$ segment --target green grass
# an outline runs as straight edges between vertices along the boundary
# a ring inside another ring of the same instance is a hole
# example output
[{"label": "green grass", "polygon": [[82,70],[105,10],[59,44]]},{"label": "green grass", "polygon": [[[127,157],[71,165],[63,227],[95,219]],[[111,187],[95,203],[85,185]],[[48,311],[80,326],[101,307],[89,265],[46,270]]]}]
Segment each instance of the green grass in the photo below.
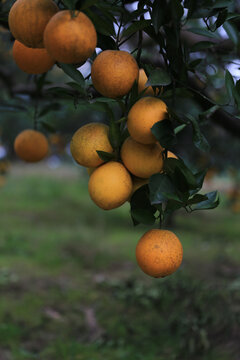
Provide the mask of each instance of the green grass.
[{"label": "green grass", "polygon": [[134,228],[131,223],[128,204],[112,212],[105,212],[97,208],[89,199],[87,191],[87,176],[71,176],[63,178],[45,175],[22,175],[9,176],[7,184],[0,193],[0,360],[25,360],[29,359],[52,360],[161,360],[172,359],[237,360],[240,356],[239,336],[240,324],[240,277],[240,251],[238,215],[233,215],[224,203],[219,209],[187,215],[181,212],[176,216],[174,230],[181,240],[184,248],[184,261],[180,270],[170,277],[158,280],[149,278],[138,269],[135,260],[135,245],[147,227],[142,226]]}]

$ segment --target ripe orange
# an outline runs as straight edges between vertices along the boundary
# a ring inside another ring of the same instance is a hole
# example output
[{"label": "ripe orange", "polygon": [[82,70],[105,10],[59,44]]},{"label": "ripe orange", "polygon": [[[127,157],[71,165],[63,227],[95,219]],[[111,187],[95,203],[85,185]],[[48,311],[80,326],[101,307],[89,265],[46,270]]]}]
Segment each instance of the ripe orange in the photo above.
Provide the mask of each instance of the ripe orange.
[{"label": "ripe orange", "polygon": [[41,74],[46,72],[51,69],[55,62],[49,55],[46,50],[47,49],[41,48],[43,49],[31,48],[27,47],[20,42],[15,40],[13,47],[13,57],[16,63],[21,70],[29,74]]},{"label": "ripe orange", "polygon": [[71,64],[84,63],[93,53],[97,44],[97,36],[95,28],[92,22],[84,13],[77,11],[74,12],[74,16],[68,9],[57,13],[49,22],[44,33],[44,45],[51,56],[60,62]]},{"label": "ripe orange", "polygon": [[145,73],[144,69],[139,69],[138,86],[138,93],[140,93],[145,89],[146,89],[143,95],[143,96],[147,95],[151,95],[154,96],[154,91],[152,87],[150,86],[146,86],[146,83],[148,80],[146,73]]},{"label": "ripe orange", "polygon": [[133,139],[143,144],[151,144],[157,141],[151,131],[152,126],[157,122],[162,120],[166,118],[167,114],[167,107],[165,103],[159,99],[154,97],[143,97],[134,104],[130,110],[128,116],[127,124],[129,132]]},{"label": "ripe orange", "polygon": [[41,132],[34,130],[27,129],[27,130],[22,131],[16,138],[14,142],[14,149],[18,157],[27,162],[37,162],[41,160],[47,156],[49,148],[47,138]]},{"label": "ripe orange", "polygon": [[88,167],[96,167],[103,163],[96,151],[113,152],[113,149],[109,141],[108,136],[109,128],[107,125],[100,123],[90,123],[83,126],[75,132],[71,141],[70,149],[73,157],[77,163],[83,166]]},{"label": "ripe orange", "polygon": [[99,166],[91,175],[89,181],[88,188],[91,199],[95,202],[96,205],[105,210],[113,209],[118,207],[125,203],[128,199],[132,191],[132,182],[131,177],[127,170],[121,163],[112,161]]},{"label": "ripe orange", "polygon": [[163,150],[159,144],[150,144],[148,145],[139,143],[132,138],[133,137],[128,137],[124,142],[121,149],[121,157],[124,164],[127,169],[134,175],[141,178],[148,178],[152,175],[161,171],[163,167],[163,159],[162,152]]},{"label": "ripe orange", "polygon": [[105,50],[100,53],[93,62],[91,74],[94,87],[100,94],[106,97],[113,98],[118,98],[122,97],[128,93],[132,87],[134,83],[138,79],[139,69],[136,61],[132,55],[125,51],[113,50]]},{"label": "ripe orange", "polygon": [[138,264],[142,271],[151,276],[157,278],[164,277],[171,274],[177,270],[182,263],[183,251],[182,245],[177,236],[173,232],[166,230],[153,229],[146,232],[140,239],[137,245],[136,250],[136,257]]},{"label": "ripe orange", "polygon": [[36,48],[43,48],[43,36],[44,30],[47,24],[50,19],[58,10],[57,5],[51,0],[17,0],[10,9],[8,21],[10,30],[15,38],[26,46]]}]

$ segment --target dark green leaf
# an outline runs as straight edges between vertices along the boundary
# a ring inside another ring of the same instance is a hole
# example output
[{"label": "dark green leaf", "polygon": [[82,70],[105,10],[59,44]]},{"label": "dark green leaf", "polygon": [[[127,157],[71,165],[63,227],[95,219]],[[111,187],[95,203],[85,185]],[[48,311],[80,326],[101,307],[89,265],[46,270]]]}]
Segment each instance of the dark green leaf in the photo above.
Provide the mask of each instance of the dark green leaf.
[{"label": "dark green leaf", "polygon": [[41,121],[41,126],[46,130],[51,133],[55,133],[56,131],[56,129],[52,124],[45,120]]},{"label": "dark green leaf", "polygon": [[166,207],[164,212],[167,214],[169,214],[179,209],[184,206],[184,203],[180,201],[172,200],[168,200],[167,203]]},{"label": "dark green leaf", "polygon": [[151,24],[151,21],[149,20],[139,20],[134,22],[126,29],[121,33],[121,37],[127,37],[134,34],[135,33],[146,28],[147,27]]},{"label": "dark green leaf", "polygon": [[210,38],[219,39],[219,37],[218,33],[212,32],[206,29],[202,28],[188,28],[187,31],[191,32],[198,35],[205,36]]},{"label": "dark green leaf", "polygon": [[240,80],[237,80],[235,87],[233,90],[233,93],[236,105],[237,105],[238,109],[240,109]]},{"label": "dark green leaf", "polygon": [[67,64],[59,63],[60,66],[65,73],[78,83],[81,87],[83,92],[85,92],[85,82],[84,78],[81,73],[81,72],[76,69],[73,65]]},{"label": "dark green leaf", "polygon": [[226,21],[223,25],[224,30],[225,30],[228,35],[229,39],[231,39],[235,45],[237,45],[239,41],[239,32],[235,26],[229,21]]},{"label": "dark green leaf", "polygon": [[81,1],[81,5],[80,9],[83,10],[88,8],[92,6],[93,5],[97,4],[99,1],[97,0],[83,0]]},{"label": "dark green leaf", "polygon": [[187,167],[181,159],[169,158],[168,158],[164,160],[164,169],[173,182],[176,188],[183,193],[185,193],[192,189],[194,189],[198,188],[198,185],[195,177],[191,170]]},{"label": "dark green leaf", "polygon": [[176,189],[170,178],[165,174],[155,174],[151,176],[149,183],[150,194],[150,198],[151,204],[157,204],[162,203],[169,199],[175,200],[179,201],[180,200],[177,194]]},{"label": "dark green leaf", "polygon": [[215,208],[219,205],[220,199],[219,201],[219,196],[217,191],[213,191],[213,192],[208,193],[205,195],[207,198],[207,200],[202,201],[197,204],[192,206],[192,209],[195,210],[200,210],[211,209]]},{"label": "dark green leaf", "polygon": [[152,132],[155,137],[162,147],[166,148],[170,148],[172,146],[176,144],[177,140],[170,120],[166,119],[163,120],[158,122],[154,124],[154,125],[151,129]]},{"label": "dark green leaf", "polygon": [[75,6],[78,0],[62,0],[63,3],[68,9],[73,10],[75,9]]},{"label": "dark green leaf", "polygon": [[225,77],[225,85],[229,100],[230,102],[231,100],[232,99],[235,86],[233,78],[231,74],[228,70],[226,70]]},{"label": "dark green leaf", "polygon": [[195,69],[202,61],[202,59],[198,59],[191,61],[188,65],[189,69]]},{"label": "dark green leaf", "polygon": [[223,25],[223,24],[226,20],[228,15],[228,11],[227,9],[223,9],[223,10],[219,12],[217,19],[214,25],[215,25],[215,29],[216,29]]},{"label": "dark green leaf", "polygon": [[178,22],[182,17],[184,13],[184,10],[181,4],[181,1],[177,0],[170,0],[171,8],[172,17],[176,23],[176,19]]},{"label": "dark green leaf", "polygon": [[154,69],[150,74],[147,82],[146,85],[159,86],[165,86],[169,85],[172,81],[170,75],[163,69]]},{"label": "dark green leaf", "polygon": [[161,1],[157,0],[155,0],[152,7],[152,16],[151,14],[152,22],[153,26],[156,33],[158,33],[159,30],[162,25],[168,22],[170,14],[169,14],[166,0]]},{"label": "dark green leaf", "polygon": [[113,22],[106,18],[104,18],[98,14],[94,12],[88,8],[88,9],[85,10],[86,15],[87,14],[94,24],[95,27],[98,33],[108,36],[115,36],[115,32]]},{"label": "dark green leaf", "polygon": [[38,118],[39,118],[46,115],[47,114],[51,111],[58,111],[62,108],[60,104],[61,103],[53,103],[49,104],[42,108],[41,110],[38,114]]},{"label": "dark green leaf", "polygon": [[196,204],[202,202],[209,199],[208,198],[206,195],[199,194],[195,194],[194,196],[190,198],[187,202],[187,205],[191,205]]},{"label": "dark green leaf", "polygon": [[102,151],[98,151],[97,149],[97,152],[101,160],[105,161],[103,162],[108,162],[114,160],[115,160],[115,154]]},{"label": "dark green leaf", "polygon": [[188,124],[184,124],[177,126],[174,130],[175,135],[176,135],[184,129],[187,125]]},{"label": "dark green leaf", "polygon": [[148,225],[153,225],[155,221],[155,216],[153,215],[157,212],[155,207],[151,205],[149,198],[149,190],[148,185],[144,185],[136,191],[134,193],[131,198],[130,202],[131,208],[131,215],[135,226],[136,225],[140,223]]},{"label": "dark green leaf", "polygon": [[21,105],[7,104],[3,102],[0,102],[0,110],[6,112],[12,112],[27,111],[27,108],[26,107]]},{"label": "dark green leaf", "polygon": [[210,147],[208,142],[204,135],[202,133],[200,129],[198,121],[191,115],[189,114],[188,113],[187,117],[190,121],[192,125],[193,131],[193,141],[196,147],[201,150],[207,152],[209,151]]},{"label": "dark green leaf", "polygon": [[197,52],[208,49],[210,47],[214,46],[215,44],[214,42],[206,41],[201,41],[196,43],[190,48],[190,52]]}]

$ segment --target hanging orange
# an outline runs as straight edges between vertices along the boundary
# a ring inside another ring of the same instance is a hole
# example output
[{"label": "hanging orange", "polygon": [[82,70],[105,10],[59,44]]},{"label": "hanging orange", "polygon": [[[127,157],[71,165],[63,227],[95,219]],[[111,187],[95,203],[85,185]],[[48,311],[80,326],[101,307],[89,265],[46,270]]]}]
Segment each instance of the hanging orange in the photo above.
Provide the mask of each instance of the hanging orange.
[{"label": "hanging orange", "polygon": [[48,22],[51,18],[58,10],[57,5],[51,0],[17,0],[10,9],[8,21],[10,30],[14,37],[16,39],[21,42],[25,45],[29,47],[38,48],[43,48],[43,36],[44,30]]},{"label": "hanging orange", "polygon": [[84,13],[77,11],[72,12],[68,10],[64,10],[57,13],[49,22],[44,33],[44,44],[50,55],[58,61],[64,63],[71,64],[84,63],[93,53],[97,44],[97,36],[95,28],[92,22]]},{"label": "hanging orange", "polygon": [[20,42],[15,40],[13,47],[13,57],[16,63],[21,70],[29,74],[41,74],[46,72],[51,69],[55,62],[50,56],[44,48],[40,49],[27,47]]}]

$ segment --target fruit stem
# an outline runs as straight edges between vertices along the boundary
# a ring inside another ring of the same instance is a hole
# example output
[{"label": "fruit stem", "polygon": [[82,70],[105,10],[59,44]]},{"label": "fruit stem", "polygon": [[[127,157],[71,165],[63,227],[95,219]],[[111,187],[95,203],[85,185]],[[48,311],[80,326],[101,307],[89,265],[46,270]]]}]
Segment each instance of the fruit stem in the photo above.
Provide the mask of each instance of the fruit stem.
[{"label": "fruit stem", "polygon": [[116,121],[116,123],[121,123],[127,120],[127,118],[125,116]]},{"label": "fruit stem", "polygon": [[70,11],[71,15],[71,19],[75,18],[76,16],[77,18],[77,11],[76,13],[75,9],[71,9]]}]

